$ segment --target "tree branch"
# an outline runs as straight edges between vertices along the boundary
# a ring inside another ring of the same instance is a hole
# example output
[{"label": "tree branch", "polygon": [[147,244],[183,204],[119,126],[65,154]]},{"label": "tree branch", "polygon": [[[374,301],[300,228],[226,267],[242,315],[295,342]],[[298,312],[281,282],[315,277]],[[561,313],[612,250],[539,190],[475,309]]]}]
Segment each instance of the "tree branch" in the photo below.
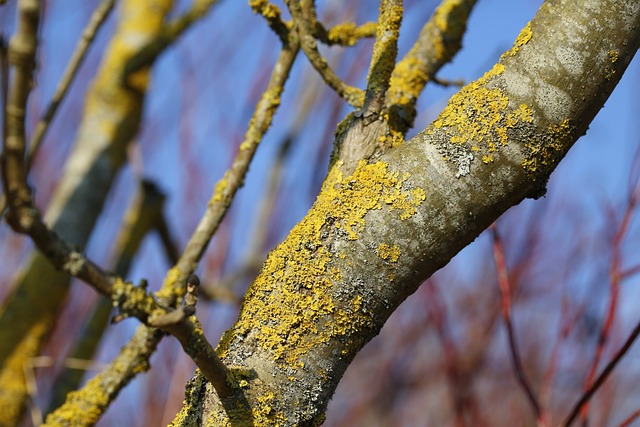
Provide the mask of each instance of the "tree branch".
[{"label": "tree branch", "polygon": [[[106,20],[113,8],[115,0],[102,0],[92,15],[89,22],[83,31],[80,39],[63,75],[47,108],[45,113],[37,124],[30,142],[27,158],[27,167],[30,167],[32,161],[36,154],[53,118],[57,111],[59,106],[65,97],[76,75],[79,68],[83,62],[90,47],[98,31]],[[0,208],[0,212],[4,209]]]},{"label": "tree branch", "polygon": [[[209,204],[180,258],[172,269],[167,273],[164,283],[156,296],[163,306],[173,306],[178,298],[182,296],[188,276],[192,274],[205,251],[206,247],[220,224],[244,178],[259,143],[269,127],[279,104],[280,97],[298,51],[296,39],[292,38],[291,42],[282,51],[278,60],[273,68],[271,79],[256,107],[238,154],[223,179],[216,184]],[[80,392],[69,397],[63,406],[50,415],[52,423],[58,422],[74,411],[81,413],[90,408],[101,414],[110,403],[135,375],[148,369],[148,359],[155,350],[163,335],[156,329],[141,326],[127,346],[105,371],[94,378]],[[186,352],[205,364],[214,361],[203,368],[211,377],[211,382],[221,388],[221,395],[225,395],[224,385],[219,381],[225,368],[218,363],[211,347],[202,339],[201,330],[193,323],[187,323],[181,313],[177,313],[179,324],[162,326],[171,330],[185,347]],[[92,425],[96,420],[90,421],[74,418],[72,425]],[[96,402],[93,396],[96,392],[108,395],[104,401]],[[142,301],[149,298],[142,293]],[[128,289],[138,292],[130,285]],[[167,321],[165,316],[160,322]],[[85,408],[81,412],[76,408]]]},{"label": "tree branch", "polygon": [[562,424],[563,427],[569,427],[579,415],[582,410],[588,403],[598,389],[600,388],[632,346],[640,333],[640,322],[636,324],[636,325],[626,341],[599,375],[595,379],[591,385],[582,395],[579,400],[575,403],[566,419]]},{"label": "tree branch", "polygon": [[[424,281],[508,209],[527,197],[539,197],[551,172],[586,128],[613,89],[640,44],[640,3],[607,0],[587,0],[579,5],[570,0],[557,0],[545,3],[531,23],[521,33],[514,45],[486,75],[462,89],[454,96],[436,121],[414,138],[366,161],[355,161],[352,171],[341,170],[341,158],[335,159],[313,208],[270,255],[259,276],[248,290],[237,322],[224,336],[218,350],[225,364],[252,374],[243,384],[242,395],[252,410],[250,414],[224,411],[226,402],[201,389],[197,377],[189,388],[186,410],[202,407],[206,423],[242,422],[267,423],[279,420],[288,425],[320,423],[327,403],[346,367],[365,343],[375,335],[394,309]],[[571,67],[555,54],[560,47],[570,49],[587,67]],[[351,127],[354,144],[367,138],[366,127]],[[274,395],[267,403],[258,396]],[[244,418],[260,412],[259,418]]]},{"label": "tree branch", "polygon": [[394,69],[398,49],[397,44],[403,13],[402,0],[381,0],[376,35],[376,41],[373,48],[373,52],[368,77],[362,114],[366,117],[374,115],[376,120],[383,107],[391,76]]},{"label": "tree branch", "polygon": [[359,108],[362,106],[364,99],[364,92],[360,89],[348,85],[341,80],[329,65],[324,57],[319,53],[316,40],[309,21],[305,17],[301,6],[298,0],[285,0],[292,17],[294,25],[300,41],[300,46],[312,65],[330,87],[335,90],[337,94],[354,107]]},{"label": "tree branch", "polygon": [[501,309],[507,332],[514,372],[519,383],[525,393],[534,413],[538,425],[543,425],[542,413],[542,409],[535,393],[525,373],[520,356],[516,341],[515,333],[511,317],[511,287],[504,257],[504,252],[501,239],[494,224],[490,227],[493,244],[492,246],[494,259],[498,276],[498,280],[501,298]]},{"label": "tree branch", "polygon": [[219,0],[193,0],[191,8],[186,12],[176,19],[164,25],[153,39],[150,40],[133,55],[128,61],[124,68],[122,78],[126,82],[130,75],[145,67],[151,65],[160,54],[196,22],[205,16],[213,6],[217,4]]},{"label": "tree branch", "polygon": [[249,3],[254,12],[255,13],[263,16],[269,26],[276,34],[284,45],[288,44],[289,34],[289,25],[282,20],[280,9],[267,0],[250,0]]},{"label": "tree branch", "polygon": [[393,72],[387,99],[387,106],[396,118],[398,130],[404,134],[413,124],[416,114],[415,105],[421,93],[428,81],[432,80],[438,71],[455,56],[462,46],[462,39],[465,32],[467,21],[477,0],[445,0],[438,7],[431,18],[424,26],[411,49],[396,66]]}]

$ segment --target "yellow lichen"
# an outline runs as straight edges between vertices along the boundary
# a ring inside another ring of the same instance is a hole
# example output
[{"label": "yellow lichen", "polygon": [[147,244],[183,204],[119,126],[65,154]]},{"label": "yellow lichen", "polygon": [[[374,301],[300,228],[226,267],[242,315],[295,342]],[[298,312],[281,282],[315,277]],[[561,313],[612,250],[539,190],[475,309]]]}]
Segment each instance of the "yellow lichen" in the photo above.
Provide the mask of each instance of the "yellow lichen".
[{"label": "yellow lichen", "polygon": [[612,68],[608,67],[605,67],[605,75],[604,75],[606,80],[610,80],[615,76],[616,72],[616,70]]},{"label": "yellow lichen", "polygon": [[262,347],[272,352],[274,359],[292,369],[298,369],[303,365],[301,359],[311,350],[328,342],[335,336],[349,336],[370,322],[370,315],[361,311],[362,298],[358,295],[346,302],[334,299],[333,291],[334,285],[342,281],[340,270],[333,265],[334,259],[341,259],[323,244],[322,232],[330,228],[347,240],[357,239],[366,226],[365,215],[373,209],[380,209],[386,204],[390,210],[398,210],[400,219],[410,217],[425,198],[425,193],[421,188],[403,189],[408,176],[389,171],[385,162],[368,163],[362,160],[351,175],[344,177],[340,170],[341,162],[337,162],[331,168],[316,203],[302,221],[293,228],[288,238],[270,254],[260,275],[248,290],[239,320],[235,327],[226,334],[220,345],[220,354],[224,358],[230,341],[235,336],[243,336],[251,332]]},{"label": "yellow lichen", "polygon": [[[461,144],[472,142],[477,143],[494,140],[498,136],[501,143],[505,144],[507,140],[506,135],[500,130],[504,130],[503,119],[510,100],[498,89],[491,89],[486,87],[486,83],[491,77],[501,74],[505,68],[500,64],[496,64],[491,70],[478,80],[467,85],[457,94],[452,97],[447,106],[433,124],[434,128],[448,128],[452,130],[450,142]],[[428,132],[432,133],[433,129]]]},{"label": "yellow lichen", "polygon": [[470,144],[469,149],[474,152],[483,152],[482,160],[485,164],[493,161],[492,153],[497,152],[500,148],[508,143],[509,137],[508,130],[514,128],[520,124],[533,122],[533,112],[529,106],[522,104],[515,110],[509,110],[509,99],[500,89],[488,87],[487,82],[493,77],[502,73],[504,68],[501,64],[497,64],[479,80],[469,84],[453,97],[428,132],[432,134],[438,129],[444,129],[449,136],[449,142],[456,144]]},{"label": "yellow lichen", "polygon": [[227,187],[228,182],[227,179],[227,174],[225,173],[224,177],[215,184],[213,196],[212,195],[210,203],[220,202],[225,199],[225,194]]},{"label": "yellow lichen", "polygon": [[187,291],[183,288],[177,288],[176,285],[180,277],[181,273],[180,269],[176,267],[172,267],[167,273],[163,282],[161,289],[156,293],[156,297],[160,299],[167,298],[171,298],[174,296],[181,297]]},{"label": "yellow lichen", "polygon": [[394,263],[397,262],[401,254],[400,248],[396,245],[391,245],[384,243],[379,245],[376,251],[378,256],[383,260],[387,260]]},{"label": "yellow lichen", "polygon": [[5,426],[18,425],[22,414],[22,410],[27,394],[27,389],[25,379],[25,367],[31,358],[37,355],[40,347],[40,343],[49,328],[48,326],[51,322],[51,318],[43,318],[38,322],[34,323],[22,339],[9,356],[4,362],[0,371],[0,425]]},{"label": "yellow lichen", "polygon": [[250,0],[249,4],[252,9],[254,13],[259,14],[263,16],[267,19],[276,19],[280,17],[280,11],[278,7],[272,4],[266,0]]},{"label": "yellow lichen", "polygon": [[465,0],[443,0],[435,11],[433,17],[433,21],[438,31],[433,38],[433,44],[435,52],[435,58],[440,61],[448,59],[454,51],[448,52],[445,43],[445,37],[449,39],[457,39],[463,34],[466,27],[466,23],[468,16],[467,6]]},{"label": "yellow lichen", "polygon": [[240,151],[251,150],[255,150],[255,149],[262,138],[264,131],[255,126],[258,121],[257,115],[264,115],[268,118],[264,121],[267,127],[268,127],[275,112],[280,103],[280,95],[283,87],[275,84],[274,86],[266,90],[261,96],[260,100],[249,125],[243,141],[239,146]]},{"label": "yellow lichen", "polygon": [[93,425],[98,422],[111,400],[109,394],[100,381],[100,377],[93,377],[80,391],[74,391],[69,393],[64,404],[54,412],[47,417],[46,423],[49,426]]},{"label": "yellow lichen", "polygon": [[405,105],[409,105],[418,97],[429,77],[425,70],[424,64],[415,56],[407,56],[399,62],[390,79],[390,93],[395,97],[391,100],[394,104]]},{"label": "yellow lichen", "polygon": [[[404,135],[400,132],[396,130],[390,129],[388,133],[384,135],[380,136],[379,141],[383,147],[389,147],[394,148],[404,144],[405,140],[404,139]],[[388,112],[387,115],[387,121],[388,119]]]},{"label": "yellow lichen", "polygon": [[[611,63],[612,64],[616,63],[619,57],[619,52],[616,50],[609,50],[607,54],[608,58]],[[613,78],[616,74],[616,70],[612,67],[606,66],[605,69],[605,79],[609,80]]]},{"label": "yellow lichen", "polygon": [[569,120],[567,119],[558,124],[548,126],[543,137],[529,140],[524,143],[528,153],[522,162],[522,166],[529,172],[534,173],[552,166],[556,164],[565,153],[567,145],[567,140],[573,135],[574,129]]},{"label": "yellow lichen", "polygon": [[526,44],[531,40],[533,33],[531,29],[531,23],[529,22],[521,31],[517,37],[511,49],[506,52],[502,55],[502,59],[508,56],[513,56],[517,54],[522,46]]},{"label": "yellow lichen", "polygon": [[389,86],[389,79],[395,67],[395,63],[397,51],[397,41],[401,20],[402,22],[403,10],[402,5],[397,3],[389,4],[385,6],[385,2],[381,2],[380,9],[380,17],[376,32],[376,42],[374,46],[372,54],[371,65],[367,79],[367,90],[377,94],[384,94]]},{"label": "yellow lichen", "polygon": [[349,22],[344,22],[346,23],[339,24],[329,29],[327,33],[327,39],[330,44],[339,44],[345,46],[354,46],[360,38],[374,36],[376,31],[376,23],[372,22],[367,23],[359,27],[355,23]]}]

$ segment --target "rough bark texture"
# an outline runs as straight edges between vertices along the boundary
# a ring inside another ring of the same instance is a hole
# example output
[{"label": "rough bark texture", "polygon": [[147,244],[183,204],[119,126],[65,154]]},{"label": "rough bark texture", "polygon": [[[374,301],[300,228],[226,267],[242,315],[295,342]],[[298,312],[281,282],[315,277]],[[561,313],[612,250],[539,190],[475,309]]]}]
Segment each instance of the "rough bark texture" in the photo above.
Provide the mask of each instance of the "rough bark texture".
[{"label": "rough bark texture", "polygon": [[436,121],[412,140],[343,170],[341,160],[334,161],[314,207],[270,255],[262,271],[248,291],[237,323],[225,334],[218,351],[231,370],[230,383],[238,390],[235,396],[221,401],[198,373],[188,386],[186,403],[173,425],[319,425],[336,385],[353,357],[379,330],[392,311],[423,282],[509,208],[525,198],[543,195],[548,176],[600,109],[636,51],[640,40],[640,3],[634,0],[547,1],[530,24],[525,27],[513,46],[489,72],[457,93]]}]

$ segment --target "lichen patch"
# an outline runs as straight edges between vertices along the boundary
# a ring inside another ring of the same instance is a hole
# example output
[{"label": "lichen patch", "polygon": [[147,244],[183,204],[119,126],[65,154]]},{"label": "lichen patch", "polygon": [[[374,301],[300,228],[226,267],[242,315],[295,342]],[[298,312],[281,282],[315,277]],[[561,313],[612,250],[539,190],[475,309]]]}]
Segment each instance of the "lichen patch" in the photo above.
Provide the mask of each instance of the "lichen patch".
[{"label": "lichen patch", "polygon": [[[303,358],[312,350],[333,341],[334,337],[341,337],[341,350],[348,353],[362,345],[357,332],[371,322],[371,315],[362,310],[364,302],[362,296],[345,289],[339,266],[343,261],[335,252],[328,236],[346,241],[358,239],[367,226],[366,215],[370,210],[386,208],[396,212],[401,220],[411,217],[426,197],[423,189],[410,187],[407,182],[409,175],[390,171],[386,163],[361,161],[351,175],[343,177],[339,160],[331,169],[316,202],[304,219],[294,227],[287,239],[270,254],[260,275],[248,290],[238,324],[224,336],[219,351],[224,358],[233,339],[250,336],[258,345],[272,354],[275,362],[289,372],[304,367]],[[399,249],[391,247],[384,254],[391,262],[399,257]],[[339,286],[341,291],[340,300],[335,296]]]}]

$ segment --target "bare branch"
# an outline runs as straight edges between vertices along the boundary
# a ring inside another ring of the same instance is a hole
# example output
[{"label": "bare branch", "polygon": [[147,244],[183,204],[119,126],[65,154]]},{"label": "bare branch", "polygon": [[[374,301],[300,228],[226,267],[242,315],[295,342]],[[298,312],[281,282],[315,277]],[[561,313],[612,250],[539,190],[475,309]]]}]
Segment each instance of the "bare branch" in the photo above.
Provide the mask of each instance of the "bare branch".
[{"label": "bare branch", "polygon": [[462,87],[466,85],[467,84],[464,80],[460,79],[453,80],[449,79],[444,79],[436,77],[431,77],[431,81],[441,86],[445,87],[449,87],[453,86],[458,87]]},{"label": "bare branch", "polygon": [[569,427],[575,420],[583,409],[588,403],[596,392],[604,383],[635,342],[636,338],[640,335],[640,322],[638,322],[629,336],[623,345],[616,353],[609,363],[605,367],[598,377],[594,380],[590,387],[584,392],[580,398],[574,405],[568,416],[562,424],[562,427]]},{"label": "bare branch", "polygon": [[[627,202],[623,216],[616,230],[612,243],[612,252],[609,270],[609,301],[604,321],[600,330],[594,356],[587,376],[585,380],[584,390],[588,390],[592,383],[606,346],[611,333],[617,312],[620,293],[620,285],[624,274],[621,270],[622,258],[622,245],[628,231],[638,200],[638,194],[640,194],[640,180],[637,181],[635,189],[631,190],[627,198]],[[583,422],[587,420],[588,416],[589,405],[587,401],[581,411],[580,418]]]},{"label": "bare branch", "polygon": [[511,287],[509,281],[507,269],[504,257],[504,252],[501,240],[494,224],[490,228],[493,241],[493,254],[498,274],[498,279],[501,298],[501,308],[504,321],[506,326],[513,365],[516,377],[527,397],[533,410],[539,425],[543,425],[542,412],[539,402],[525,373],[521,360],[517,346],[515,334],[511,318]]},{"label": "bare branch", "polygon": [[640,408],[638,408],[631,414],[621,423],[620,423],[618,427],[627,427],[629,426],[636,420],[640,417]]}]

